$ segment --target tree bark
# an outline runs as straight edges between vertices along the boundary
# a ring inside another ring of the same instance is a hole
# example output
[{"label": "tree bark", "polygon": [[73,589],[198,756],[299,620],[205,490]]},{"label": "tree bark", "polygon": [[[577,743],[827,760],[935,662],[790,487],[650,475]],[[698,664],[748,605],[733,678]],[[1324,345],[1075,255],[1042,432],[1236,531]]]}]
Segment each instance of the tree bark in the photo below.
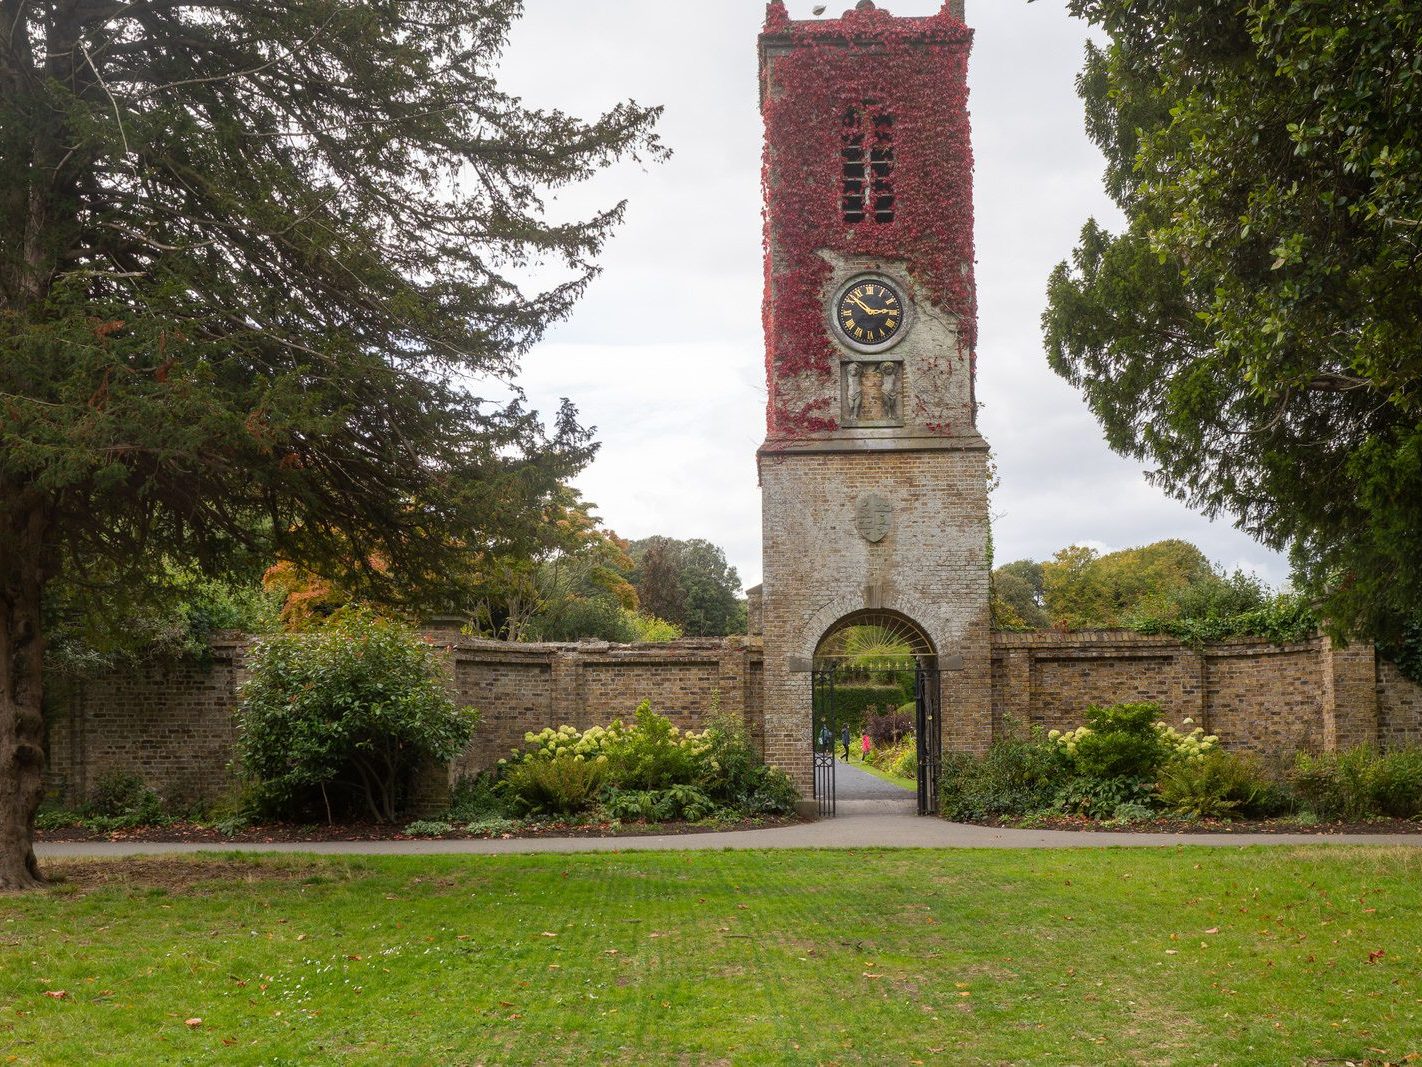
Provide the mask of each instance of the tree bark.
[{"label": "tree bark", "polygon": [[44,642],[41,615],[44,574],[43,538],[46,525],[42,511],[36,510],[28,514],[0,516],[0,892],[33,889],[44,883],[33,852],[34,818],[43,795],[44,743],[42,704]]}]

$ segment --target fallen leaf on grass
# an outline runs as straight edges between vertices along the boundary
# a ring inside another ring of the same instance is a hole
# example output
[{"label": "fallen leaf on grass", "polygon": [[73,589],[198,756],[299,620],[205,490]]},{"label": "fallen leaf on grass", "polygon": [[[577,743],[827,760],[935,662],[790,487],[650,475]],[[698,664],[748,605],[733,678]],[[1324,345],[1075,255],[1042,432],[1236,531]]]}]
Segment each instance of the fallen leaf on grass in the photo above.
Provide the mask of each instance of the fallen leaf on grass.
[{"label": "fallen leaf on grass", "polygon": [[1385,950],[1377,950],[1369,952],[1367,962],[1370,964],[1376,964],[1387,955]]},{"label": "fallen leaf on grass", "polygon": [[193,1029],[200,1028],[203,1024],[203,1019],[194,1017],[185,1020],[185,1024],[188,1028]]},{"label": "fallen leaf on grass", "polygon": [[1219,934],[1219,927],[1212,927],[1203,932],[1208,935]]},{"label": "fallen leaf on grass", "polygon": [[541,933],[541,937],[550,938],[556,938],[559,934],[552,932],[545,931]]},{"label": "fallen leaf on grass", "polygon": [[863,973],[863,977],[871,979],[875,979],[883,977],[883,975],[879,973],[872,973],[867,971]]},{"label": "fallen leaf on grass", "polygon": [[50,991],[45,991],[43,995],[50,998],[58,1000],[67,999],[69,993],[65,990],[52,990]]}]

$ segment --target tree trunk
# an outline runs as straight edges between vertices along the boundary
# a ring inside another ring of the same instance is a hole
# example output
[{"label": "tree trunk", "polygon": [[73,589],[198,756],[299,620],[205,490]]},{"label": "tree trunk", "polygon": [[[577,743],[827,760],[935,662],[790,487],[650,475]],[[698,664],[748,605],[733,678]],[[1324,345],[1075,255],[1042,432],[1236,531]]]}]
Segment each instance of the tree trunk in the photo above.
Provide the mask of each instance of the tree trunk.
[{"label": "tree trunk", "polygon": [[43,639],[41,605],[44,580],[44,514],[36,510],[28,515],[0,515],[0,892],[33,889],[43,883],[32,848],[35,814],[43,796],[44,736],[42,709]]}]

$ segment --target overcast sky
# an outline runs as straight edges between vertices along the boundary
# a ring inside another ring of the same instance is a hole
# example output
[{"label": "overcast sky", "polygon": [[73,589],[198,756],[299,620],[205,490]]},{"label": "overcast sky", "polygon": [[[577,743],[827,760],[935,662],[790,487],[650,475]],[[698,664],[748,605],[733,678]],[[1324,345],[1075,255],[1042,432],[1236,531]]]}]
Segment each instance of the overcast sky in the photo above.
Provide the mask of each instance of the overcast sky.
[{"label": "overcast sky", "polygon": [[[660,133],[676,154],[664,165],[622,167],[561,198],[559,211],[585,210],[627,198],[628,219],[604,257],[604,271],[578,308],[526,361],[521,382],[537,406],[550,413],[563,395],[572,399],[603,445],[596,461],[576,482],[609,527],[625,537],[704,537],[722,546],[748,587],[761,580],[760,505],[754,454],[764,435],[760,173],[762,129],[757,109],[756,38],[764,17],[765,0],[529,0],[503,64],[502,85],[534,106],[559,108],[589,118],[624,98],[666,106]],[[1071,250],[1088,216],[1114,226],[1120,217],[1101,189],[1103,160],[1087,138],[1073,80],[1082,62],[1086,27],[1066,14],[1064,0],[968,0],[968,22],[977,30],[970,81],[976,168],[980,428],[992,447],[1002,481],[993,501],[996,560],[1043,559],[1073,542],[1110,550],[1177,536],[1193,541],[1220,565],[1252,569],[1276,585],[1287,577],[1287,563],[1224,522],[1210,523],[1146,484],[1140,464],[1112,454],[1080,397],[1046,366],[1039,325],[1048,274]],[[881,0],[896,15],[931,15],[941,0]],[[792,18],[809,18],[817,0],[788,0]],[[831,0],[830,17],[852,4]]]}]

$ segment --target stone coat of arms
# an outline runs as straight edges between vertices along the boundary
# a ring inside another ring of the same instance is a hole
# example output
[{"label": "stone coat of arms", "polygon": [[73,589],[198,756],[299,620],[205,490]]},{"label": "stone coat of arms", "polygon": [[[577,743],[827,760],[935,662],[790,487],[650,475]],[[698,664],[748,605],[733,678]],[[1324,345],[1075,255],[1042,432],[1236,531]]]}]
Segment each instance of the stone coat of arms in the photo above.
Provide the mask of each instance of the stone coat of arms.
[{"label": "stone coat of arms", "polygon": [[857,530],[866,541],[876,544],[884,540],[892,529],[893,519],[893,505],[877,493],[866,493],[857,500],[855,517]]}]

